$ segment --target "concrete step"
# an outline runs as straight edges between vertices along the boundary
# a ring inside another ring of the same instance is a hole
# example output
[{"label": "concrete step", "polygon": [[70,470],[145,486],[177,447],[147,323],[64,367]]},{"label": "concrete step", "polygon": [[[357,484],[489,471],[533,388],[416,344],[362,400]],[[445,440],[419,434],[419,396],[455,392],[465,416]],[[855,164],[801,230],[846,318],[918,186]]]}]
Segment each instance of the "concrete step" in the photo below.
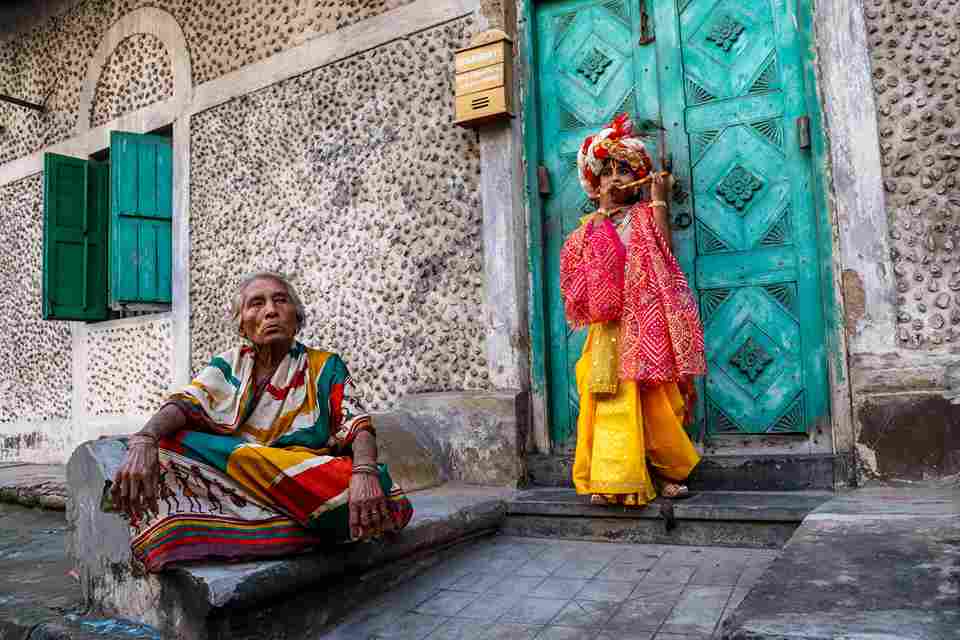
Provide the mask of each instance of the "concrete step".
[{"label": "concrete step", "polygon": [[[733,455],[706,455],[688,480],[690,487],[705,491],[795,491],[830,490],[849,483],[850,467],[846,457],[830,454],[789,454],[746,453]],[[534,454],[527,456],[528,479],[532,485],[548,487],[571,487],[573,454],[569,452],[554,454]]]},{"label": "concrete step", "polygon": [[744,492],[710,491],[699,492],[684,500],[659,499],[642,508],[615,507],[591,505],[588,496],[578,496],[573,489],[557,488],[536,488],[518,493],[508,502],[507,516],[501,532],[507,535],[617,542],[780,548],[784,545],[807,514],[834,496],[833,492],[819,491],[785,492]]}]

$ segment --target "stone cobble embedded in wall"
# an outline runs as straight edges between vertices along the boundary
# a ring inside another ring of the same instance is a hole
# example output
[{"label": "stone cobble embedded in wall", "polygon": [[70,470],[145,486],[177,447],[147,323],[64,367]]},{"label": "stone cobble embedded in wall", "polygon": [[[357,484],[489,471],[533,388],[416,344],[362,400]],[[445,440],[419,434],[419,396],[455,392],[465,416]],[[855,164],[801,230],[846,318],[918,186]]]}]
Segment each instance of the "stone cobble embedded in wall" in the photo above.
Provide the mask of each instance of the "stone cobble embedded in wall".
[{"label": "stone cobble embedded in wall", "polygon": [[172,97],[174,93],[172,59],[163,42],[155,36],[148,34],[136,34],[121,41],[108,58],[98,81],[91,110],[91,126],[97,126],[160,100]]},{"label": "stone cobble embedded in wall", "polygon": [[84,408],[87,415],[140,415],[154,413],[171,390],[173,374],[169,355],[172,351],[172,323],[169,318],[163,317],[152,320],[141,319],[127,326],[106,326],[101,328],[92,324],[88,329],[86,340],[87,364]]},{"label": "stone cobble embedded in wall", "polygon": [[[315,35],[331,32],[413,1],[403,0],[210,0],[202,2],[182,0],[84,0],[62,14],[0,44],[0,91],[34,102],[42,102],[49,96],[47,113],[42,114],[6,104],[0,104],[0,163],[8,162],[70,137],[76,126],[81,91],[88,64],[110,26],[132,10],[148,6],[168,11],[182,28],[189,50],[195,84],[205,82],[299,44]],[[123,53],[128,69],[120,74],[150,73],[157,54],[154,43],[139,37]],[[164,98],[164,82],[135,87],[134,97],[117,97],[115,106],[122,108],[124,102],[143,106]],[[103,114],[93,113],[98,123]]]},{"label": "stone cobble embedded in wall", "polygon": [[72,385],[71,332],[68,323],[43,320],[41,308],[43,191],[42,174],[37,174],[0,187],[0,210],[4,219],[0,229],[0,244],[5,248],[0,254],[0,281],[3,285],[3,294],[0,298],[0,349],[5,363],[3,374],[0,378],[0,425],[26,420],[38,421],[70,419]]},{"label": "stone cobble embedded in wall", "polygon": [[897,294],[898,323],[897,340],[901,347],[923,349],[955,346],[960,339],[960,254],[956,251],[960,238],[960,192],[957,173],[960,168],[960,36],[960,2],[956,0],[865,0],[864,5],[872,65],[873,83],[879,111],[880,143]]},{"label": "stone cobble embedded in wall", "polygon": [[213,354],[237,345],[237,332],[226,316],[230,292],[244,273],[262,269],[278,270],[291,275],[309,309],[301,339],[307,344],[339,352],[350,367],[370,410],[382,409],[403,394],[417,391],[489,388],[481,313],[482,285],[481,207],[479,193],[479,150],[474,133],[452,126],[452,52],[468,41],[474,26],[468,17],[291,79],[224,104],[194,117],[191,124],[191,335],[195,369]]}]

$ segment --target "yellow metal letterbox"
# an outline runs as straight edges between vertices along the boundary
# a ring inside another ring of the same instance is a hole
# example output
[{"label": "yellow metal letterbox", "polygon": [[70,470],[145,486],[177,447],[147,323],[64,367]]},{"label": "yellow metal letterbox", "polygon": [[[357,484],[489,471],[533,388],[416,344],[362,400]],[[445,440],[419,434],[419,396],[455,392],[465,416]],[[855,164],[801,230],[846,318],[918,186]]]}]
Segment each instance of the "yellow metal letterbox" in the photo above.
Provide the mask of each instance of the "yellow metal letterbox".
[{"label": "yellow metal letterbox", "polygon": [[479,34],[473,38],[471,45],[455,53],[455,124],[465,127],[474,127],[494,120],[512,117],[512,41],[502,30],[491,30]]}]

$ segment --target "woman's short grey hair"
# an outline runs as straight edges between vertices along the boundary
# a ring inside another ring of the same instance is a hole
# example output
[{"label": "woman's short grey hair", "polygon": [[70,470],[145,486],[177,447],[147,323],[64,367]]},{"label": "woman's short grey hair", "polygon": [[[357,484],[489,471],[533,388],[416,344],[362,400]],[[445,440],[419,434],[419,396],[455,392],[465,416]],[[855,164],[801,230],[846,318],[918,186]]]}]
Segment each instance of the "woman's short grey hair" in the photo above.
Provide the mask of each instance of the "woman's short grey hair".
[{"label": "woman's short grey hair", "polygon": [[259,279],[271,279],[283,284],[291,301],[294,305],[298,324],[297,328],[298,332],[305,323],[306,312],[305,307],[295,288],[285,275],[271,271],[261,271],[245,276],[240,282],[233,297],[231,304],[231,316],[234,323],[239,324],[245,298],[245,291],[250,284]]}]

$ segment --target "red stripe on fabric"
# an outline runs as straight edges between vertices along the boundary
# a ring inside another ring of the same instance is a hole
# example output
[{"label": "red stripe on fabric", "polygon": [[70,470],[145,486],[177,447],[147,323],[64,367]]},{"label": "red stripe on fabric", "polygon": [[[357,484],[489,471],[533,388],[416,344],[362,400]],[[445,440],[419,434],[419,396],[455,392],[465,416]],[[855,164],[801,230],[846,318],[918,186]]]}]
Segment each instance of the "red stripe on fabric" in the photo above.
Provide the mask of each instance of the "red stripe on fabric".
[{"label": "red stripe on fabric", "polygon": [[294,376],[288,385],[281,389],[278,388],[271,384],[267,385],[266,390],[277,400],[283,401],[291,391],[304,385],[306,379],[305,368],[302,368],[294,374]]},{"label": "red stripe on fabric", "polygon": [[[176,525],[168,531],[149,539],[149,544],[161,544],[166,540],[172,536],[192,532],[207,532],[216,530],[220,532],[220,528],[206,527],[199,525]],[[240,528],[233,529],[236,533],[264,533],[271,532],[284,533],[290,531],[303,531],[303,527],[299,526],[288,526],[272,528],[264,527],[260,528],[254,527],[244,529]]]},{"label": "red stripe on fabric", "polygon": [[245,547],[235,549],[223,546],[212,547],[207,545],[182,546],[175,549],[164,548],[157,550],[149,555],[140,557],[149,572],[154,573],[175,562],[184,562],[200,560],[221,559],[228,561],[248,560],[253,558],[274,557],[285,555],[292,555],[306,551],[323,542],[318,539],[308,541],[303,540],[292,543],[279,544],[257,549]]},{"label": "red stripe on fabric", "polygon": [[330,430],[334,431],[339,428],[343,420],[342,402],[344,395],[344,384],[340,383],[332,386],[329,396],[329,402],[331,418],[330,426]]}]

